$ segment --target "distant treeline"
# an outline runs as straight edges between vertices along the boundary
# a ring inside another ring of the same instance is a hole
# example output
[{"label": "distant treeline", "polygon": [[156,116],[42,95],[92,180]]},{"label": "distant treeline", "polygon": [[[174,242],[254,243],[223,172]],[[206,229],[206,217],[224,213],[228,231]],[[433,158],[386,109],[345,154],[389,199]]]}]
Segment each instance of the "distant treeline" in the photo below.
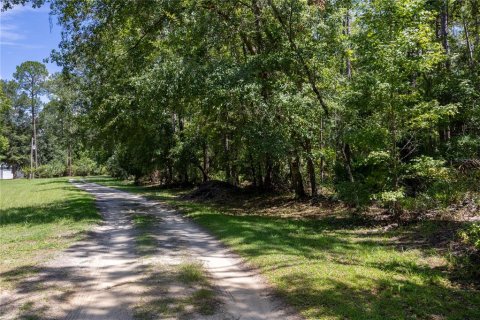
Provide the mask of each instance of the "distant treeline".
[{"label": "distant treeline", "polygon": [[[265,190],[290,189],[299,197],[322,195],[337,198],[359,207],[376,201],[395,212],[405,209],[416,211],[445,206],[463,199],[467,191],[479,191],[480,117],[480,0],[383,0],[361,1],[265,0],[61,1],[53,0],[48,2],[63,28],[63,40],[52,58],[64,66],[63,85],[71,98],[59,97],[59,104],[76,110],[72,113],[82,137],[82,147],[117,176],[134,176],[138,181],[152,179],[166,184],[175,182],[188,183],[219,179],[235,185],[252,185]],[[25,0],[5,1],[4,7]]]}]

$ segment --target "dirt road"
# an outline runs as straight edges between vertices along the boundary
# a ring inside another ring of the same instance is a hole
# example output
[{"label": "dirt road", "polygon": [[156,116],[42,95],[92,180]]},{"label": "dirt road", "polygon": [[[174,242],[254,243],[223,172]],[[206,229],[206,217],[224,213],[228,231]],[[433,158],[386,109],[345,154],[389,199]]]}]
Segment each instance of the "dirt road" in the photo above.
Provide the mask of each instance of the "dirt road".
[{"label": "dirt road", "polygon": [[[272,295],[264,280],[256,272],[245,267],[240,258],[231,252],[205,231],[173,210],[157,202],[148,200],[136,195],[91,183],[72,182],[78,187],[94,195],[104,221],[86,239],[73,246],[43,267],[37,275],[21,283],[16,290],[7,297],[0,297],[0,303],[6,311],[4,315],[5,319],[34,315],[40,318],[69,319],[117,319],[122,320],[139,318],[158,319],[277,319],[299,319],[292,311]],[[134,221],[144,221],[144,217],[149,217],[148,222],[141,227]],[[182,272],[193,275],[192,279],[182,276]],[[32,301],[32,306],[25,307],[27,301]],[[205,275],[196,275],[199,271]]]}]

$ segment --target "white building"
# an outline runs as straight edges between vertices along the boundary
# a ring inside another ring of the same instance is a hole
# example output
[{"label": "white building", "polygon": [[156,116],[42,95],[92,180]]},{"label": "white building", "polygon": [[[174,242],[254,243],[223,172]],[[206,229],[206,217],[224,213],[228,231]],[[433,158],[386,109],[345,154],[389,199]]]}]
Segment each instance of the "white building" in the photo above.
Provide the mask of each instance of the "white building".
[{"label": "white building", "polygon": [[11,167],[3,163],[0,163],[0,179],[13,179],[13,172]]}]

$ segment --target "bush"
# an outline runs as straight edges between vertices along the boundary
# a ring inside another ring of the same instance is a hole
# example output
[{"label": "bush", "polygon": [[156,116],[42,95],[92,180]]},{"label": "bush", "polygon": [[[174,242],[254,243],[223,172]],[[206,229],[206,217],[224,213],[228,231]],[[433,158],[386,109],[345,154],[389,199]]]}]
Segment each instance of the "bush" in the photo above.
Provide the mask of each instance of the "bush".
[{"label": "bush", "polygon": [[409,169],[412,174],[422,178],[428,181],[438,180],[443,179],[447,179],[449,175],[448,168],[445,167],[445,161],[443,160],[434,159],[430,157],[426,156],[421,156],[413,160],[411,165]]},{"label": "bush", "polygon": [[59,177],[64,175],[66,171],[66,166],[59,162],[54,162],[44,165],[40,165],[37,169],[26,166],[22,167],[21,170],[25,178],[29,178],[31,174],[34,174],[36,178],[44,178]]},{"label": "bush", "polygon": [[35,172],[35,170],[30,168],[29,166],[23,166],[22,168],[21,166],[21,171],[24,175],[24,178],[29,178],[31,173],[34,172]]},{"label": "bush", "polygon": [[66,165],[63,163],[59,161],[55,161],[38,167],[36,172],[36,176],[40,178],[44,178],[59,177],[64,175],[66,171]]},{"label": "bush", "polygon": [[405,196],[404,190],[402,188],[395,190],[391,190],[380,192],[376,194],[372,195],[371,199],[377,201],[379,205],[387,209],[391,213],[398,219],[403,211],[402,200],[404,200]]},{"label": "bush", "polygon": [[123,169],[118,160],[118,158],[116,154],[114,154],[107,160],[106,165],[106,170],[110,176],[121,179],[127,179],[128,177],[128,172],[124,169]]},{"label": "bush", "polygon": [[467,246],[450,257],[460,276],[472,279],[476,279],[477,284],[480,285],[480,223],[471,223],[458,232],[460,240]]},{"label": "bush", "polygon": [[371,195],[384,192],[386,187],[390,184],[389,178],[390,174],[390,168],[389,153],[382,151],[373,151],[362,161],[353,163],[354,167],[355,182],[349,182],[347,177],[348,177],[343,166],[337,166],[336,171],[336,176],[343,176],[344,180],[336,183],[336,187],[340,199],[351,205],[362,207],[370,204],[373,199]]},{"label": "bush", "polygon": [[480,148],[480,138],[469,135],[464,135],[466,136],[461,136],[452,138],[449,142],[447,146],[449,151],[448,154],[450,159],[454,160],[459,159],[473,159],[478,157],[478,151]]},{"label": "bush", "polygon": [[[22,171],[27,179],[30,175],[30,173],[35,173],[35,177],[40,178],[44,178],[59,177],[63,176],[67,174],[67,166],[61,161],[55,160],[47,164],[39,166],[36,170],[32,169],[28,166],[22,167]],[[75,160],[72,166],[72,175],[83,176],[105,174],[106,172],[105,168],[100,166],[93,160],[85,156],[83,156],[77,160]]]},{"label": "bush", "polygon": [[349,182],[345,181],[336,184],[336,189],[338,194],[338,198],[350,206],[356,207],[360,209],[368,205],[371,201],[370,196],[370,188],[363,184],[356,182]]},{"label": "bush", "polygon": [[409,190],[407,192],[414,196],[418,193],[426,190],[435,183],[449,182],[451,177],[450,170],[445,165],[445,161],[426,156],[422,156],[411,160],[413,161],[406,166],[406,171],[402,179]]},{"label": "bush", "polygon": [[82,176],[86,176],[94,174],[98,174],[101,172],[101,168],[98,166],[96,162],[89,158],[84,156],[81,157],[81,158],[75,161],[73,166],[72,167],[73,171],[72,169],[74,175]]},{"label": "bush", "polygon": [[422,156],[413,159],[411,163],[407,164],[405,169],[405,173],[401,179],[405,187],[405,193],[406,197],[400,201],[401,206],[406,210],[419,212],[426,211],[431,209],[444,208],[453,203],[458,201],[460,196],[459,189],[457,185],[453,169],[449,168],[445,166],[445,161],[426,156]]},{"label": "bush", "polygon": [[480,250],[480,223],[474,223],[460,231],[459,235],[463,242],[467,244],[472,246],[478,250]]}]

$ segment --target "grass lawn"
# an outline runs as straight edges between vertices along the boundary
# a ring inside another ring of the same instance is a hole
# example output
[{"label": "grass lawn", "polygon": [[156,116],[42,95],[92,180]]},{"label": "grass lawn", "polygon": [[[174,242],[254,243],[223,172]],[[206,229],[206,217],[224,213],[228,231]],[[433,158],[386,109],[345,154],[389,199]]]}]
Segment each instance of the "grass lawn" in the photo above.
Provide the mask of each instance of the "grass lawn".
[{"label": "grass lawn", "polygon": [[39,263],[44,262],[56,252],[66,248],[81,237],[84,232],[100,219],[94,204],[93,197],[71,185],[66,178],[55,178],[57,179],[13,180],[0,180],[0,288],[8,288],[14,286],[16,282],[34,272]]},{"label": "grass lawn", "polygon": [[261,270],[278,292],[308,319],[436,319],[480,319],[480,291],[463,287],[450,280],[452,275],[451,267],[447,259],[434,248],[419,248],[413,244],[401,241],[401,234],[412,230],[383,231],[365,227],[348,218],[329,217],[314,219],[291,219],[261,216],[253,214],[241,215],[225,206],[181,200],[176,196],[182,191],[143,187],[135,187],[131,183],[107,178],[90,178],[95,182],[127,191],[139,193],[151,198],[162,200],[181,209],[186,215],[208,229],[222,241],[231,247],[247,261]]}]

